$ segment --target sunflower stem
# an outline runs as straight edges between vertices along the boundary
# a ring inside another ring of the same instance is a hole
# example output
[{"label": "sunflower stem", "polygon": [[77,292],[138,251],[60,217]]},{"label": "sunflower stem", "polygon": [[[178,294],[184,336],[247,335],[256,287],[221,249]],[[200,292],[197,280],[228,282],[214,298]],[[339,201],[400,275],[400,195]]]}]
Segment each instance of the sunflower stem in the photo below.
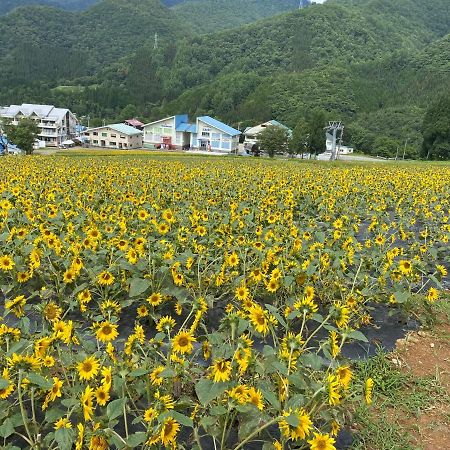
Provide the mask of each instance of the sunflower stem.
[{"label": "sunflower stem", "polygon": [[125,385],[126,381],[124,379],[124,383],[122,387],[123,404],[123,413],[124,421],[125,433],[127,440],[129,436],[128,427],[127,415],[126,408],[126,398]]},{"label": "sunflower stem", "polygon": [[27,435],[29,439],[28,441],[30,444],[32,449],[36,448],[36,446],[33,439],[29,428],[28,419],[23,403],[22,390],[21,386],[23,377],[23,369],[19,369],[18,382],[18,397],[20,408],[22,418]]},{"label": "sunflower stem", "polygon": [[234,448],[234,450],[238,450],[244,447],[245,444],[249,442],[267,428],[277,423],[282,417],[283,416],[278,416],[260,427],[252,433],[250,435]]}]

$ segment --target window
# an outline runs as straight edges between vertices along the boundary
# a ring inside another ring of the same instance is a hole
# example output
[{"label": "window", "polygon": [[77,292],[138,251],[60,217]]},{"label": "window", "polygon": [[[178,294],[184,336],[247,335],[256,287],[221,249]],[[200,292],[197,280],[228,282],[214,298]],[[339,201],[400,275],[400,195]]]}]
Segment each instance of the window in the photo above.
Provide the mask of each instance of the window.
[{"label": "window", "polygon": [[116,134],[111,134],[111,138],[116,138]]},{"label": "window", "polygon": [[[124,136],[120,136],[120,139],[126,139],[126,137]],[[113,137],[115,137],[114,135]]]},{"label": "window", "polygon": [[214,141],[220,140],[221,136],[221,134],[219,133],[212,133],[212,140],[216,140]]},{"label": "window", "polygon": [[92,140],[93,144],[98,144],[98,140],[93,140],[93,142]]},{"label": "window", "polygon": [[110,142],[110,146],[115,146],[118,144],[115,142]]},{"label": "window", "polygon": [[103,137],[107,137],[107,133],[101,133],[102,138]]},{"label": "window", "polygon": [[210,135],[210,133],[206,131],[203,131],[202,134],[203,137],[209,137]]},{"label": "window", "polygon": [[98,132],[93,132],[93,136],[98,136]]}]

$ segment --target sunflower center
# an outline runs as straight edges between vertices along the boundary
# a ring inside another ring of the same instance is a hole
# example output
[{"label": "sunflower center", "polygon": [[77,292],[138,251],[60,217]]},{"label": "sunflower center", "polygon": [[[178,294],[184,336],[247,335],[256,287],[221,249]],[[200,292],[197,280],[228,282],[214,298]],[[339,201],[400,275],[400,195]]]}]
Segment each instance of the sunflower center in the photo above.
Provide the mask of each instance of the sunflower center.
[{"label": "sunflower center", "polygon": [[90,362],[84,362],[83,366],[83,370],[86,372],[88,372],[92,371],[92,363]]},{"label": "sunflower center", "polygon": [[180,336],[178,343],[180,347],[184,347],[188,345],[188,341],[187,337],[182,336],[181,338]]}]

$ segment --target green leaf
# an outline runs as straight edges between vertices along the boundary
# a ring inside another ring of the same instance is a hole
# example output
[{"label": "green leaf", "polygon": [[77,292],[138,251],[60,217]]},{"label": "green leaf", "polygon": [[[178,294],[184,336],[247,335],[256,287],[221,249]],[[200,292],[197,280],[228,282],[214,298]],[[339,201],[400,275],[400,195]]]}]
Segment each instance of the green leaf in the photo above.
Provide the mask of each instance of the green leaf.
[{"label": "green leaf", "polygon": [[148,369],[141,368],[133,371],[130,374],[129,373],[130,377],[136,378],[147,374],[151,371]]},{"label": "green leaf", "polygon": [[369,341],[365,335],[361,332],[357,330],[348,333],[348,337],[355,340],[365,342],[369,342]]},{"label": "green leaf", "polygon": [[210,414],[213,416],[219,416],[224,415],[227,413],[227,409],[222,405],[215,405],[210,408]]},{"label": "green leaf", "polygon": [[220,383],[215,383],[211,380],[203,379],[198,381],[195,387],[195,390],[198,398],[202,405],[206,405],[224,393],[229,386],[229,383],[224,382]]},{"label": "green leaf", "polygon": [[409,300],[410,296],[410,293],[408,292],[395,292],[394,295],[396,301],[400,304],[405,303]]},{"label": "green leaf", "polygon": [[118,417],[123,414],[123,409],[125,401],[126,400],[122,398],[111,401],[107,406],[107,415],[109,420],[112,420]]},{"label": "green leaf", "polygon": [[126,441],[128,446],[132,448],[134,448],[145,442],[147,438],[147,434],[144,432],[137,432],[133,434],[129,436],[129,437]]},{"label": "green leaf", "polygon": [[14,426],[10,418],[7,418],[0,427],[0,437],[7,438],[14,433],[15,429],[14,430]]},{"label": "green leaf", "polygon": [[274,392],[265,389],[261,389],[263,396],[274,408],[279,409],[280,407],[280,403],[278,398],[275,394]]},{"label": "green leaf", "polygon": [[272,314],[277,320],[284,328],[287,328],[287,325],[285,321],[279,313],[279,309],[270,304],[265,304],[266,309],[270,311]]},{"label": "green leaf", "polygon": [[34,384],[41,388],[45,390],[49,390],[53,385],[53,383],[40,375],[35,373],[29,373],[26,378],[28,379],[30,383]]},{"label": "green leaf", "polygon": [[0,379],[0,389],[5,389],[9,386],[10,382],[8,380],[1,378]]},{"label": "green leaf", "polygon": [[297,415],[295,414],[290,414],[289,416],[285,417],[286,422],[291,426],[295,428],[298,427],[299,423],[299,419]]},{"label": "green leaf", "polygon": [[438,289],[443,290],[444,288],[442,284],[434,275],[431,275],[430,274],[429,279],[435,283]]},{"label": "green leaf", "polygon": [[324,243],[326,238],[325,233],[323,232],[316,232],[315,235],[317,241],[321,243]]},{"label": "green leaf", "polygon": [[138,296],[142,294],[150,287],[151,283],[149,280],[145,279],[137,278],[135,278],[131,280],[130,285],[129,297],[134,297]]},{"label": "green leaf", "polygon": [[66,414],[65,412],[55,407],[46,412],[45,416],[45,420],[50,423],[52,423],[56,421],[62,417]]},{"label": "green leaf", "polygon": [[167,368],[163,370],[160,375],[162,379],[163,378],[171,378],[175,376],[175,371],[173,369]]},{"label": "green leaf", "polygon": [[176,411],[171,411],[171,414],[173,418],[174,419],[182,425],[192,428],[193,426],[193,422],[191,418],[184,415]]},{"label": "green leaf", "polygon": [[314,353],[309,353],[302,355],[299,359],[299,360],[303,366],[309,367],[314,370],[319,370],[322,368],[323,362],[323,358],[318,355]]},{"label": "green leaf", "polygon": [[71,450],[73,444],[75,440],[75,430],[66,428],[61,428],[55,431],[55,439],[58,444],[58,448],[61,450]]},{"label": "green leaf", "polygon": [[63,400],[62,399],[61,403],[64,407],[68,408],[68,409],[73,407],[79,404],[79,400],[78,400],[74,398],[67,398]]}]

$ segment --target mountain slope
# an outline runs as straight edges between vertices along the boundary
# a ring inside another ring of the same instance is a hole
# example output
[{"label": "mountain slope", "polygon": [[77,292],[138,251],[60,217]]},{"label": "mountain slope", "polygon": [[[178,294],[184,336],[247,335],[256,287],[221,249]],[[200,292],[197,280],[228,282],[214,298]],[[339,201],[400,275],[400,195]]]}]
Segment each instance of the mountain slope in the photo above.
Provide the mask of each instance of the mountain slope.
[{"label": "mountain slope", "polygon": [[189,31],[179,22],[174,14],[157,0],[103,0],[84,12],[73,13],[41,6],[22,8],[13,11],[0,22],[0,46],[3,50],[0,59],[0,74],[4,86],[49,80],[70,79],[92,74],[123,58],[128,57],[141,46],[153,41],[156,32],[163,42],[165,38],[169,42],[174,39],[189,35]]},{"label": "mountain slope", "polygon": [[175,6],[174,10],[182,20],[186,22],[198,32],[203,34],[229,28],[233,28],[281,13],[298,9],[300,5],[305,6],[310,1],[300,0],[279,0],[275,1],[271,0],[189,0],[181,3]]},{"label": "mountain slope", "polygon": [[[150,120],[164,115],[184,112],[213,115],[235,125],[239,122],[246,125],[273,118],[294,126],[316,108],[326,109],[331,119],[342,120],[346,123],[346,138],[360,149],[384,153],[408,142],[410,155],[417,151],[420,139],[420,123],[428,104],[450,89],[450,17],[448,0],[330,0],[323,5],[315,5],[237,28],[203,36],[190,34],[191,29],[177,12],[183,5],[169,9],[156,0],[104,0],[85,12],[71,13],[40,7],[20,9],[6,16],[0,23],[0,46],[4,50],[0,60],[0,103],[33,102],[66,105],[79,114],[91,115],[91,123],[119,119],[126,115],[138,115]],[[158,45],[154,49],[155,33]]]},{"label": "mountain slope", "polygon": [[63,9],[74,11],[80,11],[86,9],[98,1],[99,0],[1,0],[0,5],[0,15],[6,14],[14,9],[18,7],[33,5],[50,6]]}]

